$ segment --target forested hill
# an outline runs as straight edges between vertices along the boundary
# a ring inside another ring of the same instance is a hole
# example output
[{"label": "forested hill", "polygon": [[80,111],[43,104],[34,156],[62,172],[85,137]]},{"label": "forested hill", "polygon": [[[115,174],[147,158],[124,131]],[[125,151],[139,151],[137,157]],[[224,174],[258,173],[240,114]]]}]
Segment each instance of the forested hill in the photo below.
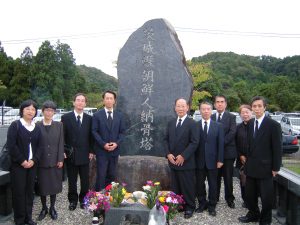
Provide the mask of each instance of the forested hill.
[{"label": "forested hill", "polygon": [[[240,104],[249,102],[252,96],[257,95],[262,95],[267,98],[269,105],[269,110],[273,111],[280,110],[285,111],[300,110],[300,56],[287,57],[282,59],[269,56],[260,56],[256,57],[247,55],[239,55],[232,52],[212,52],[203,56],[195,57],[190,60],[188,64],[194,77],[195,91],[194,95],[198,96],[198,101],[204,98],[212,100],[214,95],[222,93],[229,97],[228,102],[231,110],[237,110]],[[199,69],[200,65],[205,75],[201,82],[197,82],[196,77],[201,77],[195,68]]]},{"label": "forested hill", "polygon": [[101,93],[105,91],[106,90],[110,90],[117,91],[117,80],[116,78],[105,73],[99,69],[92,67],[88,67],[84,65],[80,65],[76,67],[80,75],[85,79],[88,92],[94,92]]},{"label": "forested hill", "polygon": [[101,70],[83,65],[77,66],[70,46],[59,41],[55,44],[51,44],[50,41],[44,41],[41,45],[36,55],[34,55],[30,48],[26,47],[21,54],[19,58],[14,59],[6,54],[5,50],[1,45],[0,40],[0,105],[5,101],[7,106],[18,107],[22,101],[29,98],[35,100],[40,108],[45,100],[54,100],[60,108],[65,108],[69,109],[73,107],[73,96],[77,93],[82,92],[87,95],[89,107],[102,107],[102,96],[103,91],[110,89],[116,92],[117,88],[117,79],[104,73]]}]

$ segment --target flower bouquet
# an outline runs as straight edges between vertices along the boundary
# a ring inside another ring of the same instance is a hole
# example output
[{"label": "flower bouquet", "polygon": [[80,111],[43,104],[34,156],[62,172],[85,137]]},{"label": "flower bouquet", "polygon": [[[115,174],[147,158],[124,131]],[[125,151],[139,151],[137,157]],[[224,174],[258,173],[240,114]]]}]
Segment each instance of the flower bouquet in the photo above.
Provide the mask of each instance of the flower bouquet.
[{"label": "flower bouquet", "polygon": [[167,220],[168,222],[171,218],[172,220],[178,212],[178,210],[183,208],[183,204],[185,204],[184,200],[182,195],[178,195],[173,192],[169,191],[160,191],[158,194],[158,200],[164,209],[165,213],[166,211]]},{"label": "flower bouquet", "polygon": [[124,183],[120,184],[115,182],[110,183],[112,184],[107,185],[105,189],[107,192],[110,199],[110,201],[114,207],[120,207],[120,205],[122,202],[126,193],[127,193],[125,188],[126,184]]},{"label": "flower bouquet", "polygon": [[104,194],[105,193],[93,191],[89,191],[84,198],[84,205],[87,210],[94,213],[93,224],[98,224],[98,220],[100,215],[104,216],[103,217],[103,221],[105,218],[105,213],[110,207],[109,197]]},{"label": "flower bouquet", "polygon": [[152,209],[156,203],[156,198],[157,200],[158,193],[160,190],[160,182],[157,182],[147,181],[145,186],[143,186],[143,189],[146,194],[147,203],[147,207],[150,209]]}]

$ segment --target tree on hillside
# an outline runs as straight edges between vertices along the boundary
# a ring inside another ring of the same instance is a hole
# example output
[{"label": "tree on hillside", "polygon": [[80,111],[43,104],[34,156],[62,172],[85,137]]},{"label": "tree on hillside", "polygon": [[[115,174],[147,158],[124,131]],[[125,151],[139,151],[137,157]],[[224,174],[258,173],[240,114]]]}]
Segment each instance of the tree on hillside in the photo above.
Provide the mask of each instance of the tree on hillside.
[{"label": "tree on hillside", "polygon": [[8,100],[6,101],[9,103],[10,103],[9,98],[9,85],[11,78],[12,80],[13,72],[13,63],[14,63],[12,58],[7,56],[7,55],[4,50],[0,41],[0,81],[1,85],[0,94],[0,101]]},{"label": "tree on hillside", "polygon": [[9,92],[9,96],[11,104],[15,105],[19,105],[25,99],[31,98],[30,88],[31,88],[32,69],[33,61],[33,54],[30,48],[26,47],[22,53],[20,58],[16,59],[14,62],[14,75],[11,80],[9,84],[10,87]]},{"label": "tree on hillside", "polygon": [[34,71],[34,75],[32,79],[32,83],[31,92],[32,98],[35,99],[39,106],[46,100],[49,99],[53,100],[59,105],[60,101],[56,101],[59,99],[53,99],[52,96],[53,88],[56,84],[58,63],[55,50],[53,45],[51,45],[50,41],[44,41],[40,47],[35,57]]},{"label": "tree on hillside", "polygon": [[192,99],[192,107],[191,105],[192,110],[197,110],[199,107],[199,102],[206,100],[211,99],[212,95],[210,92],[211,91],[205,87],[207,87],[205,84],[212,80],[212,72],[209,64],[199,63],[194,63],[191,61],[187,61],[187,65],[192,75],[194,86],[193,94]]}]

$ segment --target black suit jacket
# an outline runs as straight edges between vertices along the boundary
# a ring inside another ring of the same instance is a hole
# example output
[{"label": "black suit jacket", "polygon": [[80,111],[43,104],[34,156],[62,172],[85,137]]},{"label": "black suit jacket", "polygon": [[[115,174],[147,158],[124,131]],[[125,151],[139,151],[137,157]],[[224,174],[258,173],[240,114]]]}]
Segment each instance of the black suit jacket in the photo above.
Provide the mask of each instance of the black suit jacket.
[{"label": "black suit jacket", "polygon": [[206,142],[203,137],[204,133],[202,126],[202,120],[200,120],[197,124],[197,125],[200,129],[200,139],[198,148],[196,152],[196,167],[199,169],[203,169],[206,164],[207,169],[217,169],[217,162],[223,162],[224,152],[224,133],[223,129],[222,124],[212,120],[210,122]]},{"label": "black suit jacket", "polygon": [[88,164],[89,162],[89,153],[93,153],[93,142],[91,130],[92,121],[92,117],[89,115],[85,113],[83,113],[82,123],[80,129],[78,127],[74,111],[66,114],[61,117],[61,122],[63,123],[64,135],[64,140],[65,144],[72,146],[74,149],[75,156],[75,160],[74,164],[77,165],[81,165]]},{"label": "black suit jacket", "polygon": [[[224,159],[233,159],[237,157],[236,144],[235,145],[236,126],[236,116],[227,111],[225,111],[220,122],[223,124],[224,132]],[[212,120],[217,121],[216,116],[216,114],[213,114],[211,117]]]},{"label": "black suit jacket", "polygon": [[[120,144],[124,137],[125,127],[124,120],[121,113],[115,110],[113,112],[113,121],[111,129],[110,127],[109,129],[107,117],[105,110],[106,109],[102,109],[93,115],[92,129],[92,133],[94,137],[95,141],[94,149],[97,154],[101,155],[105,155],[118,156],[120,153],[120,147],[119,149]],[[118,146],[114,151],[110,152],[109,152],[104,149],[104,145],[109,142],[115,142],[119,145]]]},{"label": "black suit jacket", "polygon": [[195,121],[187,117],[182,124],[179,132],[177,135],[175,134],[176,126],[177,119],[173,119],[168,123],[166,133],[164,140],[165,148],[164,146],[166,156],[171,153],[175,156],[182,155],[185,160],[182,166],[178,166],[174,165],[169,162],[169,166],[173,169],[178,170],[195,169],[195,152],[197,148],[199,141],[199,129],[196,125]]},{"label": "black suit jacket", "polygon": [[249,124],[248,137],[249,143],[248,154],[247,160],[245,166],[245,172],[247,176],[255,178],[267,178],[272,176],[272,171],[279,171],[281,163],[282,143],[282,137],[280,124],[273,120],[267,117],[264,117],[257,134],[255,138],[253,138],[254,128],[254,119],[251,120]]}]

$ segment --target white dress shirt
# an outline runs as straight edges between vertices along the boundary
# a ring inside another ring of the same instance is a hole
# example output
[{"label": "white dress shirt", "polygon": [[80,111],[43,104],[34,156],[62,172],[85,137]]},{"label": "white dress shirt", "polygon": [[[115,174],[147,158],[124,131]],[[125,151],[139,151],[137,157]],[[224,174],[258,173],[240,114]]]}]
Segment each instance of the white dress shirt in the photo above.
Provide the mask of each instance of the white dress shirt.
[{"label": "white dress shirt", "polygon": [[109,113],[108,115],[108,111],[111,111],[111,116],[113,120],[113,109],[109,110],[105,107],[104,107],[106,114],[108,120]]},{"label": "white dress shirt", "polygon": [[179,121],[180,118],[181,120],[181,125],[182,125],[187,116],[187,114],[181,118],[178,117],[177,119],[176,126],[178,125]]},{"label": "white dress shirt", "polygon": [[219,115],[220,113],[220,119],[222,119],[224,112],[218,113],[220,112],[216,112],[216,121],[218,121]]},{"label": "white dress shirt", "polygon": [[[30,124],[28,124],[22,117],[20,120],[21,123],[25,128],[26,129],[31,132],[34,130],[35,126],[34,120],[33,122],[32,120]],[[31,143],[29,143],[29,153],[28,160],[31,160],[33,156]]]},{"label": "white dress shirt", "polygon": [[81,124],[82,124],[83,116],[83,111],[81,114],[78,114],[74,109],[74,112],[76,120],[77,122],[77,116],[79,115],[80,117]]},{"label": "white dress shirt", "polygon": [[205,120],[207,123],[207,132],[208,134],[210,123],[211,120],[210,119],[206,120],[202,119],[202,128],[204,132]]},{"label": "white dress shirt", "polygon": [[258,129],[259,129],[262,122],[265,116],[265,114],[263,114],[263,116],[258,119],[255,118],[254,125],[254,132],[255,130],[255,126],[257,120],[258,122]]}]

